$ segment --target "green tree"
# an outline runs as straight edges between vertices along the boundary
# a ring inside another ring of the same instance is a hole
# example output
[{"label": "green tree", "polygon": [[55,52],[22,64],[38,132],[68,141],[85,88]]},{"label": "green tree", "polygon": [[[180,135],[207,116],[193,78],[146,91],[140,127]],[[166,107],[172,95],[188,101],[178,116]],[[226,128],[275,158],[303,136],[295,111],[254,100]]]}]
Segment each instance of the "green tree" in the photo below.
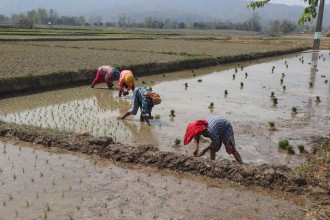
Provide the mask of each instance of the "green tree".
[{"label": "green tree", "polygon": [[[320,0],[301,0],[308,3],[308,5],[304,10],[298,22],[299,24],[300,25],[306,23],[304,22],[309,22],[317,16],[317,8],[319,1]],[[258,1],[251,2],[246,6],[248,7],[252,7],[253,9],[263,7],[269,2],[271,1],[269,0],[262,0]]]}]

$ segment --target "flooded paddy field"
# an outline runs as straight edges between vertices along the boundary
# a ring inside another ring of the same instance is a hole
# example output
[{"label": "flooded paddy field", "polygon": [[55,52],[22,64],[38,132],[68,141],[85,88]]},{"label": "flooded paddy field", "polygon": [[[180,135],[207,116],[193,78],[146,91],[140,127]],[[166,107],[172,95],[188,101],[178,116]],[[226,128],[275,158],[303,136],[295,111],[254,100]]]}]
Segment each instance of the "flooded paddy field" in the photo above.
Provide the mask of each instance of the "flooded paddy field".
[{"label": "flooded paddy field", "polygon": [[291,197],[285,194],[266,191],[259,189],[252,189],[248,192],[244,188],[232,183],[227,183],[212,179],[173,173],[144,167],[132,167],[110,163],[109,160],[78,154],[67,153],[56,149],[45,149],[37,145],[9,142],[4,139],[0,139],[0,174],[1,178],[0,193],[0,219],[153,219],[303,219],[309,206],[308,200],[301,196]]},{"label": "flooded paddy field", "polygon": [[[105,90],[101,84],[95,90],[86,86],[14,97],[0,100],[0,119],[6,122],[31,125],[39,127],[78,132],[86,132],[95,136],[112,136],[115,141],[130,145],[151,144],[163,151],[172,151],[187,154],[192,154],[192,144],[187,147],[173,145],[176,139],[182,140],[188,123],[200,119],[204,119],[211,115],[222,115],[232,122],[235,133],[236,143],[244,161],[251,163],[277,163],[294,166],[304,161],[304,157],[300,156],[298,145],[304,145],[305,149],[309,151],[309,142],[320,137],[326,137],[330,131],[330,85],[329,81],[330,57],[329,51],[322,51],[312,57],[314,53],[306,52],[269,59],[264,59],[254,63],[246,62],[225,65],[209,68],[142,77],[137,79],[137,84],[152,87],[153,91],[159,93],[163,100],[161,104],[154,107],[152,114],[158,117],[151,121],[153,126],[149,127],[139,121],[139,115],[118,121],[117,117],[124,114],[130,107],[132,92],[127,96],[119,99],[117,90]],[[284,151],[278,149],[278,142],[284,139],[289,140],[296,154],[290,156]],[[223,149],[217,154],[217,159],[230,158]],[[175,117],[169,117],[171,109],[175,111]],[[277,99],[277,105],[271,96],[272,91]],[[269,122],[274,122],[274,129],[270,128]],[[292,112],[293,107],[297,108],[297,113]],[[209,108],[211,103],[215,104],[213,108]],[[204,142],[202,147],[206,147],[208,143]],[[315,101],[318,95],[321,101]],[[224,94],[227,89],[228,95]]]}]

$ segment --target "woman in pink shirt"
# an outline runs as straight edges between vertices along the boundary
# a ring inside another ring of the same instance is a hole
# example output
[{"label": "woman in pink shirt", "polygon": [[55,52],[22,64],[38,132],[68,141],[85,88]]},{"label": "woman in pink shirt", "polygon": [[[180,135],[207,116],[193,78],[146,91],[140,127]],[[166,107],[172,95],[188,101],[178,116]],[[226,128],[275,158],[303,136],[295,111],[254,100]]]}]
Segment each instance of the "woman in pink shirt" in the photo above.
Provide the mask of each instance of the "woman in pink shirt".
[{"label": "woman in pink shirt", "polygon": [[116,69],[110,66],[102,66],[98,68],[95,78],[93,81],[92,85],[91,83],[91,88],[94,88],[95,85],[100,83],[105,82],[107,85],[108,89],[111,89],[113,86],[113,82],[112,82],[114,78],[119,76],[119,71]]},{"label": "woman in pink shirt", "polygon": [[[124,96],[128,95],[129,92],[127,91],[132,90],[132,92],[135,88],[135,81],[134,76],[132,72],[133,71],[128,70],[124,70],[120,73],[119,84],[119,97],[121,97],[122,93]],[[124,87],[127,90],[125,91],[124,92]]]}]

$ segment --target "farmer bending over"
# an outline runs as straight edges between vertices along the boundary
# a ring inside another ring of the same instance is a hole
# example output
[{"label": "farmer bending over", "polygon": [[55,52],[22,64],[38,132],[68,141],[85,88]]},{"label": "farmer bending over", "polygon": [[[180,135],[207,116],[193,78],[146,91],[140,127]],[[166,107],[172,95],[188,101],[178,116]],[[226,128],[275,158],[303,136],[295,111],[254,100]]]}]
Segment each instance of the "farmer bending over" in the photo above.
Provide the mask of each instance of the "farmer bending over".
[{"label": "farmer bending over", "polygon": [[[233,154],[237,162],[243,163],[241,157],[235,146],[234,134],[233,129],[231,123],[224,118],[220,116],[213,116],[205,120],[199,120],[189,124],[186,129],[184,140],[184,145],[187,145],[193,138],[195,143],[195,148],[193,154],[195,156],[203,156],[206,152],[210,150],[210,159],[215,160],[216,153],[220,150],[222,143],[225,145],[226,151],[229,155]],[[201,134],[202,136],[210,138],[212,142],[208,147],[204,149],[199,153],[199,143]]]},{"label": "farmer bending over", "polygon": [[120,74],[118,70],[110,66],[102,66],[98,68],[95,78],[93,81],[92,85],[91,83],[91,88],[94,88],[95,85],[100,83],[105,82],[107,85],[108,89],[111,89],[113,86],[113,82],[112,82],[115,77],[119,77],[119,73]]},{"label": "farmer bending over", "polygon": [[149,95],[151,92],[149,87],[138,87],[134,89],[134,93],[132,99],[132,106],[130,110],[129,110],[121,117],[118,119],[125,119],[127,116],[132,115],[136,115],[139,108],[141,108],[141,110],[140,121],[144,121],[149,125],[151,125],[149,121],[149,119],[150,119],[154,118],[151,115],[151,111],[154,105],[153,106],[152,100]]},{"label": "farmer bending over", "polygon": [[[129,91],[130,90],[134,91],[135,87],[135,82],[134,77],[132,71],[128,70],[124,70],[120,73],[119,84],[119,97],[121,97],[122,93],[124,96],[128,95]],[[127,90],[125,91],[124,92],[124,87]]]}]

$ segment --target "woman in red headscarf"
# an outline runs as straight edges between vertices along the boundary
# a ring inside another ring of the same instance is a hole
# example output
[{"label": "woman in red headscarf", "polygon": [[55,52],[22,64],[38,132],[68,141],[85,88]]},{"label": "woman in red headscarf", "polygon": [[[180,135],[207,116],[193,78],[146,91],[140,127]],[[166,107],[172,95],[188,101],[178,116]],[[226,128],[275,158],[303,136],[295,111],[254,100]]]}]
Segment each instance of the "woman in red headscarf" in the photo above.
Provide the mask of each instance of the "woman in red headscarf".
[{"label": "woman in red headscarf", "polygon": [[[195,141],[195,148],[193,152],[194,156],[203,156],[206,152],[210,150],[210,159],[215,160],[216,153],[220,150],[222,143],[225,145],[226,151],[229,155],[233,154],[237,162],[242,162],[241,157],[235,146],[234,134],[232,126],[230,122],[224,118],[220,116],[213,116],[205,120],[199,120],[189,124],[186,129],[184,140],[184,145],[187,145],[193,138]],[[203,150],[198,155],[199,147],[199,141],[201,135],[210,138],[212,142],[208,147]]]}]

